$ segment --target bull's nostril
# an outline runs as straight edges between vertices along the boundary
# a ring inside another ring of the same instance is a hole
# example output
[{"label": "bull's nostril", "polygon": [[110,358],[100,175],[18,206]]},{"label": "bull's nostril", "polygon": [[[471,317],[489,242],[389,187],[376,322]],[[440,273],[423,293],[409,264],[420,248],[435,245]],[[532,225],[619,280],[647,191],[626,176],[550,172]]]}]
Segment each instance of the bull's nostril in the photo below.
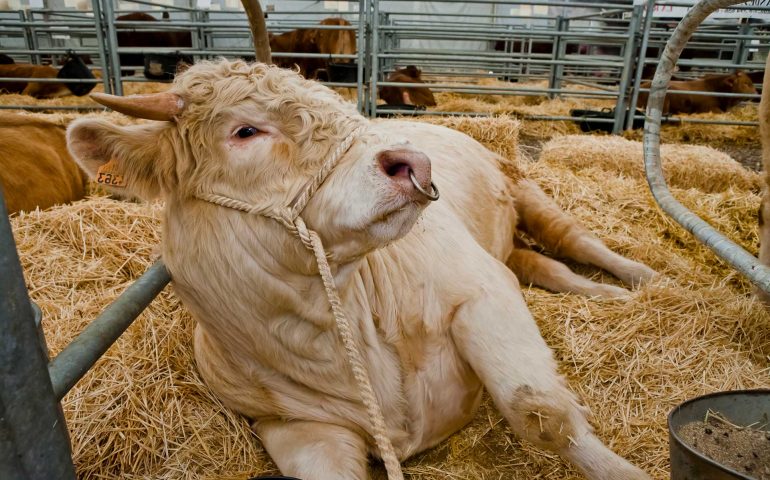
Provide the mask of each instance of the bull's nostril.
[{"label": "bull's nostril", "polygon": [[399,162],[385,167],[385,171],[388,176],[393,177],[408,177],[411,167],[406,163]]}]

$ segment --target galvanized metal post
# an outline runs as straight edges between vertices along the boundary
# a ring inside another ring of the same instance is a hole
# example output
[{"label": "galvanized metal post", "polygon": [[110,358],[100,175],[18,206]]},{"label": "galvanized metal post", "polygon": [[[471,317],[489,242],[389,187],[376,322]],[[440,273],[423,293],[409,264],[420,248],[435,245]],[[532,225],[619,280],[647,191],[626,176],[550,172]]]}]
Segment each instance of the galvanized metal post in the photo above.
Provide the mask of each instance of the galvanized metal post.
[{"label": "galvanized metal post", "polygon": [[368,0],[359,0],[359,21],[357,35],[357,101],[358,112],[365,116],[367,112],[366,99],[364,93],[364,79],[366,58],[365,53],[367,50],[367,33],[366,29],[368,24]]},{"label": "galvanized metal post", "polygon": [[744,36],[749,36],[753,28],[744,18],[741,22],[737,47],[733,52],[733,63],[742,64],[747,61],[748,53],[747,42]]},{"label": "galvanized metal post", "polygon": [[111,81],[112,77],[112,70],[110,67],[109,52],[104,37],[104,22],[102,10],[100,6],[100,0],[91,0],[92,9],[93,13],[97,43],[100,49],[99,54],[101,62],[102,80],[105,93],[112,94],[113,90]]},{"label": "galvanized metal post", "polygon": [[372,35],[370,59],[371,57],[370,90],[369,94],[370,102],[370,109],[369,116],[376,118],[378,91],[377,83],[379,72],[378,68],[379,66],[379,25],[381,18],[379,8],[379,0],[373,0],[372,19]]},{"label": "galvanized metal post", "polygon": [[67,428],[48,375],[46,352],[40,342],[2,193],[0,186],[0,290],[0,479],[54,479],[69,480],[75,477]]},{"label": "galvanized metal post", "polygon": [[[210,27],[206,26],[207,27],[198,26],[199,37],[199,41],[200,49],[204,51],[213,46],[213,42],[211,36]],[[207,10],[199,12],[199,21],[206,24],[210,24],[210,12]],[[203,59],[208,59],[208,56],[199,56]]]},{"label": "galvanized metal post", "polygon": [[685,207],[672,196],[664,177],[660,160],[660,124],[662,116],[662,109],[667,87],[672,75],[674,67],[685,45],[697,28],[713,11],[743,2],[743,0],[703,0],[691,8],[679,24],[668,41],[652,82],[647,108],[643,142],[645,169],[649,185],[654,198],[664,211],[722,259],[748,278],[751,282],[763,291],[770,294],[770,268],[761,264],[755,257],[716,230],[710,225]]},{"label": "galvanized metal post", "polygon": [[[29,49],[35,51],[39,50],[39,43],[38,43],[36,30],[32,24],[34,24],[34,14],[28,10],[24,10],[20,12],[22,20],[30,24],[24,27],[25,38]],[[41,64],[41,59],[39,54],[32,54],[30,57],[32,63],[37,64]]]},{"label": "galvanized metal post", "polygon": [[[618,97],[616,102],[615,117],[612,133],[617,134],[623,130],[623,125],[626,117],[627,97],[631,74],[636,57],[636,41],[641,20],[642,11],[643,5],[635,5],[632,12],[632,16],[630,21],[628,30],[629,36],[625,46],[624,62],[624,66],[618,88]],[[633,105],[629,105],[630,109],[633,110]]]},{"label": "galvanized metal post", "polygon": [[[566,31],[566,27],[568,23],[567,19],[561,16],[557,17],[557,34],[554,39],[552,57],[551,71],[549,81],[549,89],[556,89],[560,88],[561,80],[563,73],[563,65],[560,63],[556,63],[556,61],[562,59],[566,51],[563,35]],[[549,94],[549,98],[554,98],[556,94],[552,92]]]},{"label": "galvanized metal post", "polygon": [[649,38],[653,17],[653,8],[656,0],[648,0],[644,12],[645,18],[642,30],[642,40],[636,56],[636,65],[634,82],[632,88],[632,93],[630,101],[629,110],[626,119],[625,130],[633,128],[634,117],[636,112],[636,106],[639,96],[639,90],[644,69]]},{"label": "galvanized metal post", "polygon": [[[188,12],[190,22],[198,24],[194,28],[194,32],[191,32],[191,47],[195,50],[203,50],[205,44],[203,40],[203,32],[202,27],[200,24],[204,19],[205,11],[199,11],[193,10],[195,4],[193,0],[190,0],[190,9]],[[202,59],[195,54],[193,57],[196,62]]]},{"label": "galvanized metal post", "polygon": [[[115,23],[115,15],[113,5],[113,0],[103,0],[102,7],[102,17],[105,27],[105,32],[103,38],[108,52],[109,64],[109,68],[112,72],[114,85],[114,95],[123,95],[120,59],[119,58],[117,37]],[[102,0],[93,0],[97,2]]]}]

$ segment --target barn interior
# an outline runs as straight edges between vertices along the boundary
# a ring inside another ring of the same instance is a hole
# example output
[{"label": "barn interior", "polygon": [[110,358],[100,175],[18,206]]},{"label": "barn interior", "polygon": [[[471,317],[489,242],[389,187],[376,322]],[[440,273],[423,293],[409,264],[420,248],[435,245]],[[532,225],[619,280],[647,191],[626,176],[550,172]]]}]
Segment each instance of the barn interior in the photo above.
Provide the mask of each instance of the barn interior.
[{"label": "barn interior", "polygon": [[[273,36],[308,30],[354,36],[356,49],[338,52],[272,50],[274,62],[322,62],[315,78],[339,92],[369,118],[404,117],[460,130],[512,162],[615,251],[653,267],[663,278],[639,289],[630,300],[603,300],[524,287],[525,299],[572,390],[590,410],[597,435],[614,450],[658,479],[670,478],[667,414],[682,401],[716,391],[767,388],[770,359],[770,318],[749,280],[664,213],[649,191],[642,149],[645,97],[667,40],[693,1],[569,0],[453,2],[262,0],[267,28]],[[192,347],[193,319],[167,286],[61,401],[76,478],[240,479],[279,473],[245,419],[226,408],[207,388],[196,370]],[[90,91],[125,95],[165,91],[183,64],[222,57],[253,60],[254,49],[246,14],[237,0],[0,0],[0,54],[14,64],[48,65],[60,72],[68,55],[80,58],[92,75],[74,78],[0,77],[0,87],[13,81],[56,85],[69,90],[43,99],[29,94],[31,90],[0,94],[0,115],[19,114],[65,126],[84,115],[105,117],[124,124],[143,122],[112,112],[77,91],[85,84]],[[724,111],[664,113],[661,124],[662,164],[670,189],[678,200],[752,255],[759,254],[757,213],[765,186],[757,112],[768,49],[770,6],[737,5],[716,12],[699,26],[677,63],[675,81],[684,82],[744,71],[753,82],[754,92],[710,92],[734,101]],[[9,218],[29,298],[40,307],[48,352],[53,359],[159,258],[162,204],[117,198],[91,183],[86,198],[66,204],[11,213]],[[408,479],[581,479],[581,473],[558,457],[514,437],[488,397],[472,422],[436,447],[403,463]],[[602,283],[620,283],[598,269],[570,263],[571,269]],[[435,105],[417,105],[418,88],[431,90]],[[393,73],[413,65],[420,76],[394,80]],[[384,88],[400,89],[395,103],[380,98]],[[371,462],[372,478],[386,479],[381,463]],[[321,25],[326,18],[343,18],[345,24]]]}]

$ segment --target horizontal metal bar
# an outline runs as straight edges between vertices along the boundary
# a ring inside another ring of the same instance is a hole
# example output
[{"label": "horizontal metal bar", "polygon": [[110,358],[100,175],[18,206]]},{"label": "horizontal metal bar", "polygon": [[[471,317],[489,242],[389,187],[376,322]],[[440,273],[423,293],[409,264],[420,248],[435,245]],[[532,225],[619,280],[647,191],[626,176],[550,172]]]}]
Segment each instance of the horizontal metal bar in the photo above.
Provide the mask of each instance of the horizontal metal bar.
[{"label": "horizontal metal bar", "polygon": [[[169,47],[147,49],[151,47],[118,47],[117,52],[123,54],[142,54],[179,53],[185,55],[198,55],[202,56],[206,55],[211,56],[217,55],[230,56],[236,56],[240,55],[249,56],[253,56],[254,51],[243,48],[235,48],[223,49],[211,48],[204,50],[184,49]],[[349,59],[357,59],[357,55],[353,54],[330,54],[295,52],[280,52],[276,51],[271,53],[272,57],[281,58],[289,57],[294,58]]]},{"label": "horizontal metal bar", "polygon": [[[619,4],[595,2],[591,2],[540,0],[442,0],[442,3],[461,3],[478,4],[509,5],[507,4],[517,5],[521,4],[526,5],[540,5],[564,7],[575,7],[594,8],[619,9],[632,11],[633,7],[626,4]],[[392,0],[392,2],[412,2],[412,0]],[[382,13],[388,13],[387,10],[381,8]]]},{"label": "horizontal metal bar", "polygon": [[[673,0],[659,0],[655,3],[658,5],[665,6],[672,6],[693,7],[693,4],[690,2],[679,1]],[[742,2],[736,2],[736,3],[728,7],[732,9],[749,10],[770,10],[770,7],[757,5],[738,5]],[[722,8],[728,8],[727,6]]]},{"label": "horizontal metal bar", "polygon": [[377,82],[377,87],[388,86],[411,87],[427,87],[435,91],[445,91],[461,93],[472,93],[502,95],[509,94],[513,95],[518,94],[522,94],[541,95],[549,93],[556,93],[573,96],[576,95],[582,95],[590,97],[613,97],[617,96],[617,92],[598,91],[594,92],[582,90],[572,90],[556,88],[518,88],[514,86],[508,88],[481,86],[442,84],[414,83],[388,82]]},{"label": "horizontal metal bar", "polygon": [[164,288],[170,282],[171,278],[164,264],[159,259],[146,272],[135,281],[66,347],[49,363],[49,372],[55,396],[59,401],[70,390],[133,322],[136,318]]},{"label": "horizontal metal bar", "polygon": [[27,77],[0,77],[0,82],[18,82],[41,83],[82,83],[86,84],[91,83],[102,83],[102,79],[97,78],[91,79],[78,79],[56,78]]},{"label": "horizontal metal bar", "polygon": [[14,110],[37,111],[45,111],[49,110],[54,111],[64,111],[68,110],[83,111],[88,111],[105,110],[104,107],[91,105],[76,105],[58,106],[36,105],[0,105],[0,110]]},{"label": "horizontal metal bar", "polygon": [[[707,97],[746,98],[760,99],[762,95],[756,94],[732,93],[712,91],[682,90],[669,90],[666,95],[681,95],[685,94],[690,95]],[[651,88],[639,88],[639,92],[650,92]]]},{"label": "horizontal metal bar", "polygon": [[[670,116],[662,116],[661,123],[676,124],[710,124],[719,125],[742,126],[750,126],[755,127],[759,125],[758,122],[726,120],[723,119],[719,120],[713,120]],[[634,119],[645,119],[645,115],[634,115]]]},{"label": "horizontal metal bar", "polygon": [[[52,55],[58,54],[63,55],[69,51],[74,49],[70,48],[43,48],[35,50],[26,49],[18,48],[20,49],[6,48],[2,48],[2,53],[10,55],[14,54],[17,55],[53,54]],[[82,49],[77,49],[76,54],[82,54],[97,55],[101,53],[100,51],[89,48]]]}]

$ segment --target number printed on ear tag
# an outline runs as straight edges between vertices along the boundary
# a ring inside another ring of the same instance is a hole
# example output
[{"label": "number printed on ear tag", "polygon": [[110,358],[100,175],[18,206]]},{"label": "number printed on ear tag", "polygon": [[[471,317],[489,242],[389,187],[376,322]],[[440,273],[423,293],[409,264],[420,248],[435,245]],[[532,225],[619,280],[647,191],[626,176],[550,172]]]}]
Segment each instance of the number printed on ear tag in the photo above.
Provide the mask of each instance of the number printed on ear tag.
[{"label": "number printed on ear tag", "polygon": [[117,161],[113,158],[98,168],[96,182],[99,184],[112,187],[125,187],[123,176],[115,174],[114,171],[117,166]]}]

